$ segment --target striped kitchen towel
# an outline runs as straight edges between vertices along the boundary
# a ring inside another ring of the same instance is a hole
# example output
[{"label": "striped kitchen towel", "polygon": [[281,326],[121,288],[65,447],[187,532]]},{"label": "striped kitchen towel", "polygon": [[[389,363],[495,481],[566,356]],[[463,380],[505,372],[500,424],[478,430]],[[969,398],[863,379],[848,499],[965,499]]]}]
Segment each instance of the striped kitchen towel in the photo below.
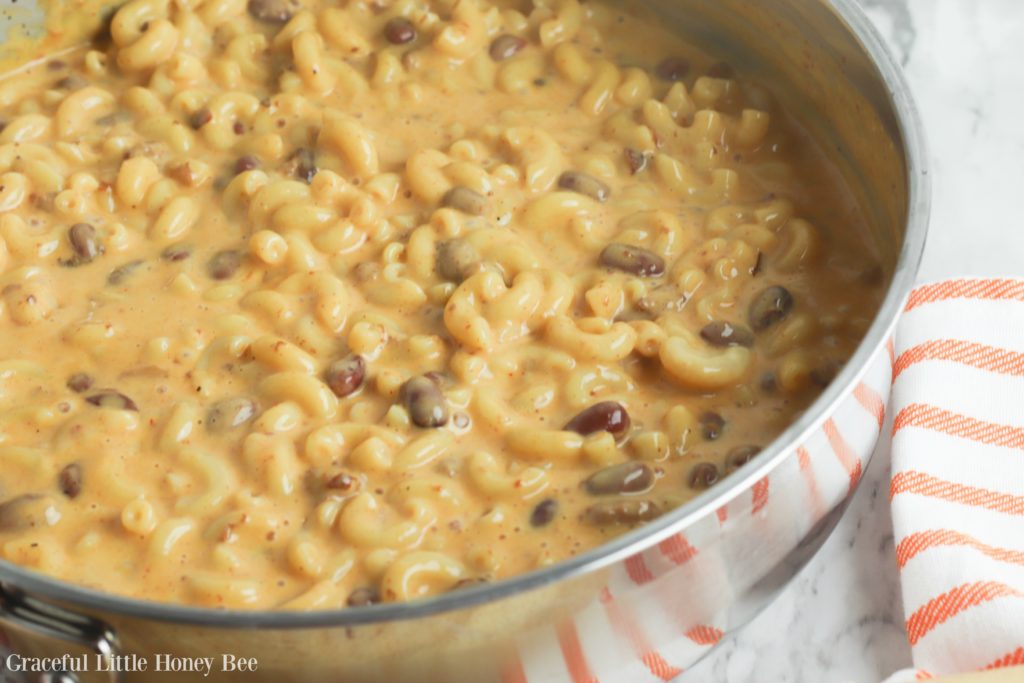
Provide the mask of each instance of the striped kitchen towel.
[{"label": "striped kitchen towel", "polygon": [[1024,279],[959,279],[921,286],[911,294],[897,332],[892,407],[894,413],[890,496],[907,631],[916,669],[894,674],[891,683],[929,679],[940,675],[1024,664]]}]

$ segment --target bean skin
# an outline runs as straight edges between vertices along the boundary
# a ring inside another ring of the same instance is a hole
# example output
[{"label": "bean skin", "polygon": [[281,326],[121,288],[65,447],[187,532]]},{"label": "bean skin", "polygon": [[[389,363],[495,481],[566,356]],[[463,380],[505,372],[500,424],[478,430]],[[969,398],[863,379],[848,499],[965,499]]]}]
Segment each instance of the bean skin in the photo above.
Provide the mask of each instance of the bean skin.
[{"label": "bean skin", "polygon": [[325,381],[334,394],[340,398],[348,396],[357,391],[363,384],[366,373],[366,361],[361,355],[353,354],[334,362],[327,370],[325,374]]},{"label": "bean skin", "polygon": [[241,266],[243,257],[240,251],[234,250],[224,250],[215,254],[210,260],[207,268],[209,276],[213,279],[218,280],[224,280],[232,278]]},{"label": "bean skin", "polygon": [[743,445],[732,448],[727,454],[725,464],[725,469],[727,474],[731,473],[746,464],[762,451],[761,447],[756,445]]},{"label": "bean skin", "polygon": [[248,13],[256,19],[270,23],[283,24],[289,20],[300,6],[298,3],[291,0],[249,0],[247,7]]},{"label": "bean skin", "polygon": [[85,87],[90,83],[84,78],[77,74],[69,74],[55,83],[55,88],[66,90],[70,92],[76,91]]},{"label": "bean skin", "polygon": [[558,502],[552,498],[548,498],[539,502],[533,509],[531,513],[530,520],[531,526],[538,528],[546,526],[553,521],[558,509]]},{"label": "bean skin", "polygon": [[839,370],[839,366],[834,362],[826,362],[826,363],[812,369],[809,374],[811,381],[817,386],[823,388],[827,387],[833,381]]},{"label": "bean skin", "polygon": [[558,183],[560,188],[588,196],[597,201],[602,202],[606,201],[610,194],[610,190],[606,184],[594,177],[588,174],[576,171],[566,171],[559,176]]},{"label": "bean skin", "polygon": [[138,407],[133,400],[123,394],[112,389],[104,389],[86,398],[86,401],[92,405],[102,408],[108,408],[120,410],[138,411]]},{"label": "bean skin", "polygon": [[189,118],[189,124],[194,130],[198,130],[211,121],[213,117],[211,110],[207,108],[202,108],[192,113]]},{"label": "bean skin", "polygon": [[188,259],[192,254],[192,247],[185,245],[170,245],[161,252],[161,258],[166,261],[173,262],[178,262]]},{"label": "bean skin", "polygon": [[120,285],[134,272],[143,264],[143,260],[133,260],[117,267],[111,271],[107,278],[107,283],[111,285]]},{"label": "bean skin", "polygon": [[80,465],[76,463],[72,463],[65,466],[58,475],[58,484],[62,493],[70,499],[76,498],[81,491],[82,485],[82,470]]},{"label": "bean skin", "polygon": [[705,440],[710,441],[716,440],[721,434],[725,427],[726,422],[722,415],[716,412],[709,411],[702,414],[698,419],[701,426],[701,431]]},{"label": "bean skin", "polygon": [[701,329],[700,336],[708,343],[713,346],[720,347],[740,346],[751,347],[754,343],[754,335],[748,328],[720,321],[714,321],[706,325]]},{"label": "bean skin", "polygon": [[412,22],[403,17],[396,17],[387,22],[384,28],[384,36],[389,43],[396,45],[401,45],[409,43],[415,40],[417,36],[417,31]]},{"label": "bean skin", "polygon": [[751,302],[748,313],[748,321],[752,329],[756,332],[762,331],[784,319],[792,309],[794,304],[794,299],[791,293],[785,288],[781,286],[771,286],[761,291]]},{"label": "bean skin", "polygon": [[467,241],[461,238],[453,238],[439,243],[437,250],[437,271],[444,279],[454,282],[460,282],[468,276],[470,272],[480,261],[480,256],[474,247]]},{"label": "bean skin", "polygon": [[46,509],[51,500],[39,494],[24,494],[0,503],[0,531],[23,531],[28,529],[47,525],[45,514]]},{"label": "bean skin", "polygon": [[360,587],[353,590],[350,594],[347,600],[347,605],[351,607],[355,607],[372,605],[380,602],[380,597],[376,588],[370,587]]},{"label": "bean skin", "polygon": [[652,501],[644,500],[621,500],[603,501],[592,505],[584,510],[582,518],[584,522],[598,526],[605,526],[615,524],[634,524],[650,521],[658,517],[661,513],[660,507]]},{"label": "bean skin", "polygon": [[599,263],[604,266],[644,277],[661,276],[665,271],[665,262],[659,255],[642,248],[622,243],[612,243],[605,247],[599,257]]},{"label": "bean skin", "polygon": [[442,199],[443,206],[455,209],[471,215],[483,215],[487,209],[487,198],[483,195],[470,188],[463,186],[456,186],[447,192]]},{"label": "bean skin", "polygon": [[258,412],[258,405],[253,399],[246,397],[234,397],[215,402],[208,412],[205,424],[207,431],[214,434],[227,432],[252,420]]},{"label": "bean skin", "polygon": [[326,481],[324,485],[327,489],[331,489],[345,491],[350,491],[359,486],[359,481],[351,475],[345,472],[341,472],[332,476]]},{"label": "bean skin", "polygon": [[315,153],[312,149],[303,147],[297,150],[294,156],[296,164],[294,172],[295,176],[306,183],[311,183],[318,171],[316,164]]},{"label": "bean skin", "polygon": [[69,228],[68,239],[74,254],[73,264],[78,265],[89,263],[104,252],[103,246],[99,243],[95,228],[87,223],[78,223]]},{"label": "bean skin", "polygon": [[603,401],[590,406],[582,411],[570,420],[564,427],[564,431],[572,431],[585,436],[598,431],[607,431],[617,438],[624,436],[629,430],[631,422],[628,412],[620,403],[612,401]]},{"label": "bean skin", "polygon": [[708,462],[702,462],[695,465],[691,470],[688,477],[688,481],[690,488],[701,490],[709,488],[719,480],[720,476],[718,468],[715,464]]},{"label": "bean skin", "polygon": [[733,68],[729,63],[723,62],[717,62],[709,67],[706,73],[710,78],[725,79],[730,79],[735,76],[735,72]]},{"label": "bean skin", "polygon": [[413,423],[418,427],[427,428],[433,428],[442,426],[447,423],[449,416],[449,410],[443,394],[435,382],[423,376],[419,376],[409,380],[402,385],[399,394],[400,399],[405,406]]},{"label": "bean skin", "polygon": [[236,160],[234,167],[235,176],[245,172],[256,169],[260,167],[260,161],[255,156],[249,155],[244,155]]},{"label": "bean skin", "polygon": [[520,51],[527,45],[527,41],[520,37],[509,34],[502,34],[495,38],[492,42],[489,48],[489,54],[493,61],[497,62],[505,60],[512,57]]},{"label": "bean skin", "polygon": [[628,494],[647,492],[655,485],[655,475],[652,469],[645,464],[634,462],[625,462],[609,466],[594,473],[584,481],[584,486],[587,492],[593,495]]},{"label": "bean skin", "polygon": [[625,148],[625,155],[626,161],[632,175],[639,173],[646,169],[650,159],[649,155],[641,151],[630,148]]},{"label": "bean skin", "polygon": [[655,75],[662,80],[673,82],[682,80],[688,73],[690,69],[690,65],[688,61],[682,58],[670,57],[661,61],[655,69]]},{"label": "bean skin", "polygon": [[71,375],[66,382],[67,387],[75,393],[83,393],[92,387],[94,383],[94,379],[90,374],[80,372]]}]

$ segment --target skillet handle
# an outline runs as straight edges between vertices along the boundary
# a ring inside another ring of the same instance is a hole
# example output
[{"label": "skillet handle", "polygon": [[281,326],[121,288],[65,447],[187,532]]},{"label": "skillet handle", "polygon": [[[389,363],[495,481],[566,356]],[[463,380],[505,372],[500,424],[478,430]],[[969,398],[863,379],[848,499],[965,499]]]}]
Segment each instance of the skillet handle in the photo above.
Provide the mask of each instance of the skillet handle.
[{"label": "skillet handle", "polygon": [[[94,668],[106,672],[109,683],[121,683],[124,677],[114,662],[119,646],[116,634],[112,628],[102,621],[35,598],[9,583],[0,582],[0,626],[28,636],[41,637],[80,647],[88,651],[91,663],[102,661],[102,667]],[[43,673],[39,679],[40,683],[77,683],[79,679],[72,670]]]}]

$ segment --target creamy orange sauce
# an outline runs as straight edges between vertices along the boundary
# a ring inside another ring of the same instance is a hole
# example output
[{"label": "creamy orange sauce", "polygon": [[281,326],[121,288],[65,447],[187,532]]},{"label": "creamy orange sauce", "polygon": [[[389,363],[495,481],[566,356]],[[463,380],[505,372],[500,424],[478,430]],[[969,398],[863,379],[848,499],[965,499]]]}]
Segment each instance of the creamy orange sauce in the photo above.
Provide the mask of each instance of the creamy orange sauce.
[{"label": "creamy orange sauce", "polygon": [[[804,410],[854,349],[880,301],[880,272],[862,220],[840,178],[767,89],[622,8],[570,0],[551,2],[295,2],[219,0],[190,4],[135,0],[114,14],[109,38],[10,75],[0,83],[0,501],[0,555],[71,582],[140,598],[218,607],[314,609],[415,598],[522,573],[577,554],[675,506],[740,466]],[[572,419],[599,403],[604,416]]]}]

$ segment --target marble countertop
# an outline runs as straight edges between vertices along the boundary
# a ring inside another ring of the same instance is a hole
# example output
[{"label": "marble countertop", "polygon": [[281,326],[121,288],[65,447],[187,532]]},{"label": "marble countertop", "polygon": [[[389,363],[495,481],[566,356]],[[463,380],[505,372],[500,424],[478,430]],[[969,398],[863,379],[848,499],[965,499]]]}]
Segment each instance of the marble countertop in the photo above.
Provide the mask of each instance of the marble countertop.
[{"label": "marble countertop", "polygon": [[[1024,192],[1024,25],[1024,3],[1019,0],[859,0],[902,63],[924,119],[932,165],[934,192],[931,227],[920,274],[921,282],[959,275],[1024,275],[1024,221],[1017,203]],[[877,683],[891,673],[912,663],[906,639],[888,504],[889,446],[881,442],[851,506],[827,544],[789,588],[752,623],[681,677],[680,683],[711,681],[726,683]]]}]

